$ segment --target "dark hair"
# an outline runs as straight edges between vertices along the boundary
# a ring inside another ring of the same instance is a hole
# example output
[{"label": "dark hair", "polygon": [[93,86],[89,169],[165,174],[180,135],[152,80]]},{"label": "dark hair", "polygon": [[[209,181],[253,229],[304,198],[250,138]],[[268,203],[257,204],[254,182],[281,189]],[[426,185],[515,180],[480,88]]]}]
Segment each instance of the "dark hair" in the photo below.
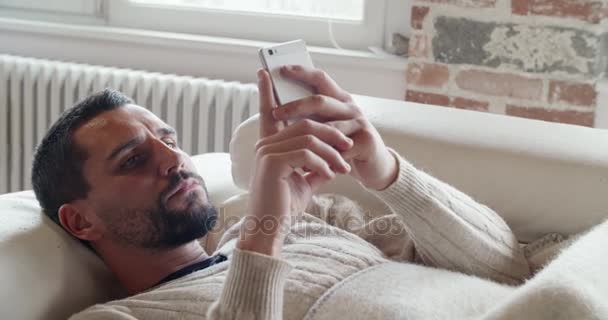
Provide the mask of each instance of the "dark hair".
[{"label": "dark hair", "polygon": [[64,112],[48,131],[38,146],[35,153],[32,168],[31,180],[34,191],[44,213],[56,223],[61,226],[58,215],[58,210],[63,204],[86,197],[90,187],[82,174],[82,165],[87,156],[84,150],[79,149],[73,141],[73,132],[82,125],[103,112],[115,109],[129,103],[133,103],[133,100],[117,90],[107,88],[100,92],[91,95]]}]

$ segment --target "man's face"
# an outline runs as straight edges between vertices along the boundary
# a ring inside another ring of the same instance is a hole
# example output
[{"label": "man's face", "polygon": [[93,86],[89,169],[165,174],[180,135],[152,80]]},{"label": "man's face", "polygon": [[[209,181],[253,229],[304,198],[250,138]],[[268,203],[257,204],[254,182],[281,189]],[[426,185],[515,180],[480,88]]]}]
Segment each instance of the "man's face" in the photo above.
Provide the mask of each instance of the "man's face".
[{"label": "man's face", "polygon": [[198,174],[189,156],[180,149],[175,131],[148,110],[135,105],[128,105],[100,114],[77,129],[73,134],[74,141],[80,150],[84,150],[87,155],[83,165],[83,174],[90,188],[85,202],[87,206],[97,217],[104,236],[109,240],[122,245],[151,249],[158,249],[175,247],[203,236],[212,228],[217,217],[215,208],[210,204],[203,180]]}]

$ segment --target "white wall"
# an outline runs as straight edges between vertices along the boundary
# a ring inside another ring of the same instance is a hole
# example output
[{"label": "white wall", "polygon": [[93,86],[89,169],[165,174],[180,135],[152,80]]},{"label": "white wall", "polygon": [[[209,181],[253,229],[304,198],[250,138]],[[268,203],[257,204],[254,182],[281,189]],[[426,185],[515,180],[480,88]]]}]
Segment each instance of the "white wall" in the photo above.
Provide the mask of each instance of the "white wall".
[{"label": "white wall", "polygon": [[[256,49],[266,43],[199,36],[97,26],[81,26],[44,22],[34,22],[0,17],[0,52],[18,55],[100,65],[121,67],[247,82],[255,82],[255,73],[260,66]],[[353,93],[402,100],[404,96],[405,80],[405,59],[397,58],[379,58],[370,53],[318,48],[311,48],[311,54],[316,65],[326,70],[345,88]]]}]

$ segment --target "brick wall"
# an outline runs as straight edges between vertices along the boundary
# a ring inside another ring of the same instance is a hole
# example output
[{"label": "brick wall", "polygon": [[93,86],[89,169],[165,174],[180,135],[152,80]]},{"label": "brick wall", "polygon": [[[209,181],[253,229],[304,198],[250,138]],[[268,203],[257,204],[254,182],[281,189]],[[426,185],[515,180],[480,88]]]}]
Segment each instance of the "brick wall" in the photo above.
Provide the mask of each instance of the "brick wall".
[{"label": "brick wall", "polygon": [[412,0],[410,54],[407,71],[406,100],[423,103],[589,126],[594,126],[597,97],[595,85],[608,69],[605,56],[608,52],[608,38],[601,22],[608,18],[608,0]]}]

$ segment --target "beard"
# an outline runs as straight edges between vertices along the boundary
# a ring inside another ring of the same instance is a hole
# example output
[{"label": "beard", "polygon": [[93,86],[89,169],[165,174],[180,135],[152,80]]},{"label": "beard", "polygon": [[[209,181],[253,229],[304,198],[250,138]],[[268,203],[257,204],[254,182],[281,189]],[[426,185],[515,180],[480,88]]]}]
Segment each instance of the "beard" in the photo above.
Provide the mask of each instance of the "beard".
[{"label": "beard", "polygon": [[[155,208],[148,210],[130,210],[119,215],[107,220],[108,230],[113,234],[113,238],[125,245],[148,249],[165,249],[174,248],[205,236],[215,225],[217,221],[217,209],[208,202],[208,194],[203,179],[196,173],[185,171],[180,171],[171,176],[168,186],[158,197]],[[169,209],[167,195],[181,183],[188,178],[193,178],[198,181],[204,193],[204,197],[197,192],[191,190],[184,198],[185,206],[181,209]]]},{"label": "beard", "polygon": [[217,221],[217,209],[209,203],[204,201],[196,192],[190,192],[185,199],[186,205],[185,209],[179,210],[170,210],[163,199],[166,199],[166,195],[183,181],[189,178],[197,179],[202,188],[206,199],[208,199],[208,193],[204,184],[202,177],[195,173],[186,171],[181,171],[173,175],[167,188],[158,198],[158,209],[151,212],[151,219],[158,233],[158,237],[156,243],[152,242],[152,248],[175,247],[205,236],[215,225]]}]

